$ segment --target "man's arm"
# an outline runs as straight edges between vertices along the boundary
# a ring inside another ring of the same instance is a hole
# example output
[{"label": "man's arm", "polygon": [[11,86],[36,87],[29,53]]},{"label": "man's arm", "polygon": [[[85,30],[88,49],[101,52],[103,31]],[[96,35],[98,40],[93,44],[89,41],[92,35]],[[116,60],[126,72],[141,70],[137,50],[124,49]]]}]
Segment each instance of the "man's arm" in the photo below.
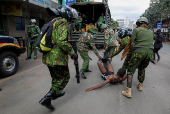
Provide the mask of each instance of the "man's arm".
[{"label": "man's arm", "polygon": [[94,42],[91,38],[89,38],[89,42],[91,47],[92,47],[94,52],[96,55],[97,57],[98,55],[98,59],[100,55],[99,54]]},{"label": "man's arm", "polygon": [[121,43],[117,51],[114,51],[110,56],[109,54],[109,58],[113,57],[120,53],[125,47],[124,41],[125,42],[123,38],[121,41]]},{"label": "man's arm", "polygon": [[98,88],[100,88],[104,86],[108,83],[111,82],[112,78],[113,80],[112,76],[109,76],[109,78],[107,80],[100,84],[96,86],[89,88],[86,89],[85,92],[88,92]]},{"label": "man's arm", "polygon": [[67,38],[67,26],[66,28],[67,24],[68,23],[64,23],[60,32],[61,33],[57,33],[56,31],[55,35],[56,34],[57,43],[57,47],[58,45],[63,51],[67,53],[71,56],[75,53],[72,47],[68,42],[66,38]]}]

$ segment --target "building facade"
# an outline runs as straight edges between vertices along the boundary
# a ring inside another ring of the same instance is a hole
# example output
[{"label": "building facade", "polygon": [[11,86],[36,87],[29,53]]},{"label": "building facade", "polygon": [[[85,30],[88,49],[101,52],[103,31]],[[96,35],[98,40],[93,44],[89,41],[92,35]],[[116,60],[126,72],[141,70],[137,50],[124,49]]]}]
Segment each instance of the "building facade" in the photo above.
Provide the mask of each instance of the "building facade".
[{"label": "building facade", "polygon": [[134,22],[130,20],[132,19],[126,18],[124,19],[119,19],[115,20],[119,23],[119,28],[129,28],[133,29],[134,28],[133,23]]},{"label": "building facade", "polygon": [[51,18],[46,11],[45,7],[46,9],[47,7],[54,8],[58,8],[60,5],[58,0],[0,0],[0,34],[3,35],[17,37],[24,37],[26,36],[27,26],[29,25],[30,19],[34,18],[35,19],[36,19],[37,24],[40,28],[47,22],[51,19]]}]

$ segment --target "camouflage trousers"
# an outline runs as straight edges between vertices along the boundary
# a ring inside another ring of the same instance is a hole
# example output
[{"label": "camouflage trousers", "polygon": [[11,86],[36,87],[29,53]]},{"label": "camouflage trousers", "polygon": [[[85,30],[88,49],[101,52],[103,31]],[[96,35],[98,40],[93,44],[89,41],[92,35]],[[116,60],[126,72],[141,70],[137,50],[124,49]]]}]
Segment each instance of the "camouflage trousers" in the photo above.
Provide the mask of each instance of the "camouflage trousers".
[{"label": "camouflage trousers", "polygon": [[88,52],[83,51],[79,50],[78,50],[80,54],[80,55],[83,60],[82,68],[81,68],[80,72],[84,72],[83,73],[87,70],[89,70],[89,61],[90,63]]},{"label": "camouflage trousers", "polygon": [[51,90],[57,94],[59,94],[65,87],[69,81],[70,77],[68,66],[62,66],[58,65],[54,67],[48,66],[52,79],[51,86]]},{"label": "camouflage trousers", "polygon": [[130,53],[128,53],[126,57],[122,66],[122,68],[127,69],[128,69],[129,62],[132,54]]},{"label": "camouflage trousers", "polygon": [[139,52],[140,53],[132,53],[129,63],[128,67],[128,71],[127,74],[132,75],[134,74],[136,69],[138,68],[138,79],[140,83],[144,83],[143,82],[145,78],[145,68],[149,65],[149,61],[153,58],[153,54],[151,54]]},{"label": "camouflage trousers", "polygon": [[32,44],[30,40],[27,41],[28,50],[27,57],[31,57],[32,52],[34,51],[34,57],[37,57],[37,51],[36,46],[37,42],[37,38],[35,38],[33,43]]}]

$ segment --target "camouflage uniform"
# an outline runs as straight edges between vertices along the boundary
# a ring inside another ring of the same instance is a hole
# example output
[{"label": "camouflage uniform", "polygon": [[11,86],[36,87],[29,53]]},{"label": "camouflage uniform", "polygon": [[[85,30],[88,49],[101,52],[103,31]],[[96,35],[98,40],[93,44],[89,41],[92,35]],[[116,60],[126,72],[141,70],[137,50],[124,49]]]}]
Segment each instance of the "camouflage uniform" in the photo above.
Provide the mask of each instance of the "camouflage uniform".
[{"label": "camouflage uniform", "polygon": [[48,66],[52,79],[51,86],[52,84],[51,89],[57,94],[61,92],[64,89],[68,82],[70,77],[69,73],[68,64],[68,53],[71,57],[74,53],[74,50],[73,50],[71,45],[68,43],[67,38],[67,23],[66,19],[62,18],[59,18],[61,19],[56,20],[53,25],[52,38],[52,42],[55,43],[56,43],[51,51],[45,54],[43,54],[42,61],[42,62]]},{"label": "camouflage uniform", "polygon": [[127,74],[132,75],[134,74],[136,69],[138,68],[138,78],[140,83],[143,83],[145,76],[145,68],[149,65],[149,61],[153,58],[153,32],[148,29],[149,28],[143,27],[137,27],[139,28],[135,28],[133,31],[131,39],[131,47],[132,55],[129,62],[128,70]]},{"label": "camouflage uniform", "polygon": [[80,32],[82,24],[81,21],[82,23],[82,18],[80,16],[77,20],[76,18],[76,23],[72,23],[73,29],[74,32],[76,29],[75,25],[79,25],[78,26]]},{"label": "camouflage uniform", "polygon": [[[114,32],[113,29],[109,28],[107,28],[104,32],[104,49],[106,49],[106,46],[108,48],[107,51],[109,55],[113,53],[115,51],[116,45],[116,41],[114,36]],[[104,66],[107,70],[107,63],[104,63]],[[112,62],[112,59],[111,60]]]},{"label": "camouflage uniform", "polygon": [[[111,57],[113,57],[120,53],[126,46],[131,39],[129,36],[126,37],[120,40],[121,43],[120,46],[117,51],[114,51],[111,55]],[[128,65],[128,61],[129,61],[131,57],[131,53],[129,52],[126,57],[124,62],[122,66],[122,68],[127,69]]]},{"label": "camouflage uniform", "polygon": [[[31,57],[32,49],[33,47],[34,53],[34,58],[37,58],[37,51],[36,46],[37,42],[37,38],[40,32],[40,30],[38,26],[33,26],[33,27],[30,25],[28,25],[27,30],[27,36],[28,40],[27,43],[28,49],[28,53],[27,58],[30,58]],[[31,35],[31,36],[28,35],[30,31]],[[31,38],[32,37],[34,38]]]},{"label": "camouflage uniform", "polygon": [[105,23],[105,16],[102,17],[101,15],[98,20],[95,24],[95,27],[98,28],[99,31],[100,27],[99,25],[103,23]]},{"label": "camouflage uniform", "polygon": [[96,55],[97,57],[99,54],[97,49],[96,49],[94,41],[94,37],[91,33],[85,32],[85,34],[84,32],[80,38],[79,37],[78,46],[78,50],[80,54],[80,55],[84,61],[83,62],[82,69],[79,71],[84,73],[86,70],[90,70],[88,68],[89,64],[89,60],[88,51],[90,45],[92,47],[94,52]]}]

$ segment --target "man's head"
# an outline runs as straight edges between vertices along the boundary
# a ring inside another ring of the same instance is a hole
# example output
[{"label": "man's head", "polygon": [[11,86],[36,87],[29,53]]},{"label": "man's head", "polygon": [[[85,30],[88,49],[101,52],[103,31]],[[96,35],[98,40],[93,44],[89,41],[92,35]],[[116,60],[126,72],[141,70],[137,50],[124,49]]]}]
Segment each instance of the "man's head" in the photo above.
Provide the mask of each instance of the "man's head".
[{"label": "man's head", "polygon": [[103,17],[104,15],[102,12],[101,16]]},{"label": "man's head", "polygon": [[122,28],[122,30],[121,28],[118,32],[118,37],[122,38],[121,39],[126,37],[128,34],[128,33],[127,29]]},{"label": "man's head", "polygon": [[138,28],[139,27],[144,24],[147,25],[148,25],[148,19],[145,17],[141,17],[137,20],[136,24]]},{"label": "man's head", "polygon": [[32,25],[30,26],[35,26],[36,24],[36,20],[35,19],[31,19],[30,24]]},{"label": "man's head", "polygon": [[107,27],[107,25],[106,24],[102,24],[100,28],[103,32],[104,32]]},{"label": "man's head", "polygon": [[161,34],[161,29],[159,29],[155,32],[159,34],[160,32]]},{"label": "man's head", "polygon": [[124,68],[120,68],[117,73],[117,75],[121,78],[126,74],[126,70]]},{"label": "man's head", "polygon": [[76,10],[75,9],[70,7],[66,5],[64,5],[60,6],[58,9],[52,8],[46,8],[46,9],[49,14],[49,15],[53,16],[60,17],[67,19],[67,21],[70,21],[75,19],[78,18],[78,14]]}]

